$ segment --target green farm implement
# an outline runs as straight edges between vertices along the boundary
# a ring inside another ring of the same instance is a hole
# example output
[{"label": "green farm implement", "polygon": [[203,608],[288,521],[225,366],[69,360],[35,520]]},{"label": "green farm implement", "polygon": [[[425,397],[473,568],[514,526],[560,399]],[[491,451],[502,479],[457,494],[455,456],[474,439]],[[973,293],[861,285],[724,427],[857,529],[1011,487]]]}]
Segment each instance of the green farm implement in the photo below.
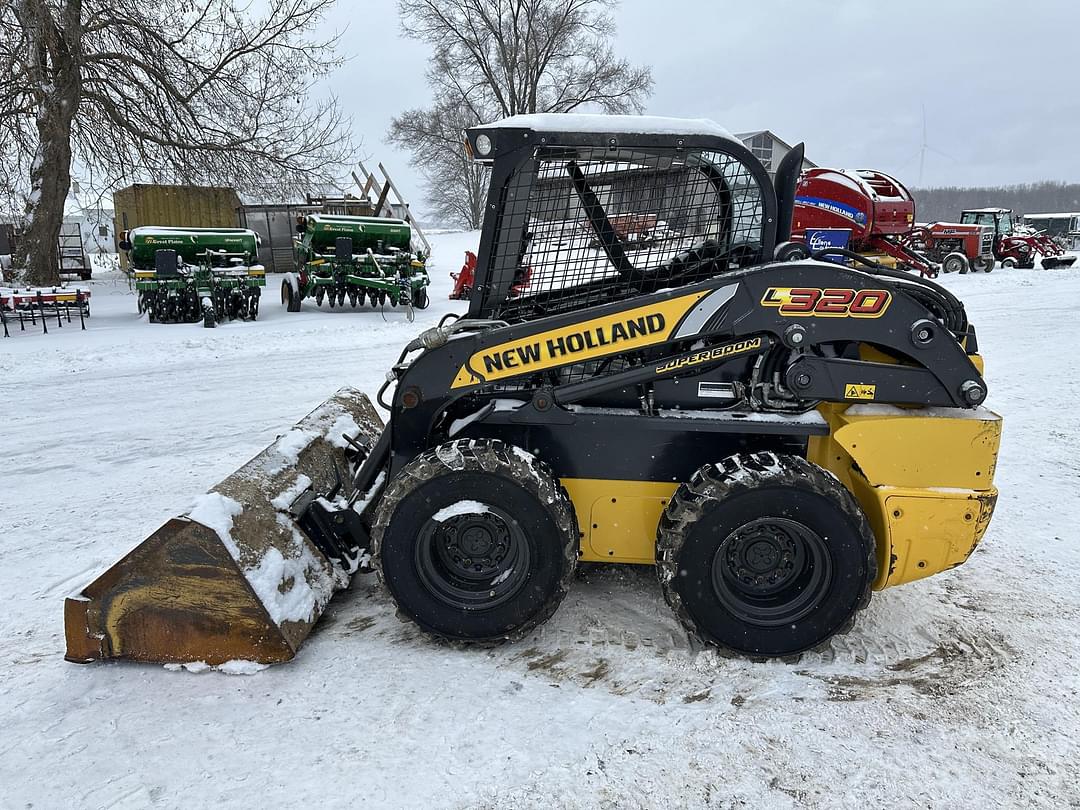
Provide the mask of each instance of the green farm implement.
[{"label": "green farm implement", "polygon": [[430,282],[424,253],[411,251],[411,226],[403,220],[375,217],[311,214],[299,220],[295,242],[299,272],[286,274],[281,287],[282,304],[291,312],[300,311],[302,300],[313,297],[319,307],[326,301],[331,308],[344,306],[346,299],[353,308],[368,302],[374,307],[405,306],[411,319],[414,308],[424,309],[430,304],[427,289]]},{"label": "green farm implement", "polygon": [[150,322],[171,323],[192,323],[200,321],[210,329],[223,319],[256,320],[262,288],[265,284],[265,269],[258,262],[258,238],[254,231],[243,229],[137,227],[122,235],[120,247],[127,252],[134,276],[140,314],[147,313]]}]

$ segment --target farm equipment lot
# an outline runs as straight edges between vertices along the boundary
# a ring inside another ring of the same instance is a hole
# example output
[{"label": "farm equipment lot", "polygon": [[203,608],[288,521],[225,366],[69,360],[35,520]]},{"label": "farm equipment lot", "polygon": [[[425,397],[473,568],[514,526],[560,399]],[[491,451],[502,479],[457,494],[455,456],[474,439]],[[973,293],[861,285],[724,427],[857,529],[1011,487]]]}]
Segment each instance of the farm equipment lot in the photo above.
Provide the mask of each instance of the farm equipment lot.
[{"label": "farm equipment lot", "polygon": [[269,297],[255,322],[230,322],[211,332],[193,324],[164,329],[136,321],[134,297],[121,280],[93,281],[94,318],[88,331],[64,330],[43,341],[12,340],[0,346],[0,371],[10,392],[3,418],[7,460],[0,475],[1,585],[10,598],[0,618],[0,705],[7,727],[0,746],[4,807],[296,806],[300,804],[445,807],[747,806],[1014,805],[1057,807],[1080,803],[1074,768],[1080,753],[1080,657],[1077,529],[1080,356],[1060,344],[1060,324],[1069,320],[1080,269],[1012,270],[939,280],[963,296],[988,361],[989,405],[1008,416],[996,480],[1002,495],[986,538],[963,570],[878,593],[852,632],[795,664],[756,664],[692,648],[648,567],[583,570],[555,617],[523,642],[490,650],[461,650],[435,645],[399,618],[371,575],[360,576],[332,605],[294,662],[244,678],[116,663],[79,667],[65,662],[61,602],[160,524],[161,516],[186,511],[197,496],[344,384],[373,396],[404,343],[466,302],[446,300],[465,249],[476,249],[475,233],[435,236],[430,307],[409,324],[401,310],[304,309],[291,315]]}]

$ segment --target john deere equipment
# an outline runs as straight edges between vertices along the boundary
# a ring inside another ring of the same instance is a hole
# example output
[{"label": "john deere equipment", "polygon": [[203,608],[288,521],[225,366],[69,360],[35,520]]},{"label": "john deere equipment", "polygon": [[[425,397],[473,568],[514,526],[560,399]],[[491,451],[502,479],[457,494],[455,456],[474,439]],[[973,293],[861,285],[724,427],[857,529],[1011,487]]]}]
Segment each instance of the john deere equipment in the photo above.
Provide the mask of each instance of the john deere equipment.
[{"label": "john deere equipment", "polygon": [[127,252],[135,280],[140,314],[146,312],[151,322],[202,322],[207,328],[226,318],[252,320],[257,318],[261,289],[265,284],[265,269],[258,262],[258,236],[252,230],[201,228],[137,227],[121,235],[120,247]]},{"label": "john deere equipment", "polygon": [[[66,605],[69,659],[215,660],[233,656],[275,662],[291,656],[330,595],[358,565],[375,567],[401,612],[438,639],[487,642],[519,638],[553,614],[572,584],[577,561],[655,565],[664,596],[687,629],[713,644],[756,657],[796,655],[848,629],[873,590],[906,583],[961,564],[982,538],[997,500],[993,480],[1002,420],[982,405],[987,393],[975,331],[959,299],[934,282],[841,251],[854,267],[827,261],[828,251],[800,261],[773,262],[789,237],[801,146],[782,160],[774,182],[746,147],[707,120],[572,116],[520,116],[467,132],[469,151],[493,170],[467,317],[448,316],[405,346],[377,397],[390,416],[384,427],[361,394],[346,390],[209,495],[188,517],[171,522]],[[647,238],[632,238],[614,222],[651,222]]]},{"label": "john deere equipment", "polygon": [[326,301],[330,308],[343,306],[347,298],[351,307],[362,306],[367,299],[375,308],[386,305],[407,307],[411,319],[413,308],[424,309],[430,304],[427,289],[430,282],[426,269],[426,258],[423,252],[411,252],[411,227],[406,221],[386,218],[320,214],[311,214],[298,221],[298,236],[295,242],[299,272],[286,274],[281,287],[282,304],[291,312],[300,311],[302,300],[313,297],[319,307]]}]

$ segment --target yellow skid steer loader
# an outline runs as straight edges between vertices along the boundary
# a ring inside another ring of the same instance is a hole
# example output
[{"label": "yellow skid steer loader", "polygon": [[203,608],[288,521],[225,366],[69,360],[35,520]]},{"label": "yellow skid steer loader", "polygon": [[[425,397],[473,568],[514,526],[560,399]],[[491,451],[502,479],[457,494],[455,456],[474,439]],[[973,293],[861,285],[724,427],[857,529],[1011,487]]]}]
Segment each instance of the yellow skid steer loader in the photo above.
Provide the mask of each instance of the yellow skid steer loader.
[{"label": "yellow skid steer loader", "polygon": [[291,659],[332,595],[361,566],[375,568],[400,611],[437,639],[488,642],[522,637],[554,612],[572,583],[577,561],[654,564],[665,597],[687,629],[713,644],[754,657],[795,656],[848,629],[872,593],[962,564],[982,537],[995,506],[994,473],[1002,420],[982,405],[987,395],[974,327],[957,297],[937,284],[840,250],[824,250],[801,262],[775,262],[788,240],[801,147],[784,158],[774,182],[745,146],[709,121],[638,117],[553,115],[516,117],[468,131],[466,149],[493,172],[468,315],[450,316],[406,345],[377,398],[390,417],[385,427],[364,395],[345,389],[212,491],[185,517],[171,521],[65,605],[69,660],[116,658],[166,662]]}]

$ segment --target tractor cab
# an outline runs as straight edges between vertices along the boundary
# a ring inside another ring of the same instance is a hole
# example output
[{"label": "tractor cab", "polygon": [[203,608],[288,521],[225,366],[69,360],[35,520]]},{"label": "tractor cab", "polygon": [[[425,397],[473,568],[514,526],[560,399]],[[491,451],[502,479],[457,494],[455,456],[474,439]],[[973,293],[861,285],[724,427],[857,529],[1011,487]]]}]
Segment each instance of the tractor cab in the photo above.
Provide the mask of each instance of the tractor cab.
[{"label": "tractor cab", "polygon": [[976,224],[990,227],[996,237],[1007,235],[1013,231],[1013,218],[1011,209],[995,208],[983,208],[981,209],[972,209],[963,211],[961,218],[961,224]]}]

